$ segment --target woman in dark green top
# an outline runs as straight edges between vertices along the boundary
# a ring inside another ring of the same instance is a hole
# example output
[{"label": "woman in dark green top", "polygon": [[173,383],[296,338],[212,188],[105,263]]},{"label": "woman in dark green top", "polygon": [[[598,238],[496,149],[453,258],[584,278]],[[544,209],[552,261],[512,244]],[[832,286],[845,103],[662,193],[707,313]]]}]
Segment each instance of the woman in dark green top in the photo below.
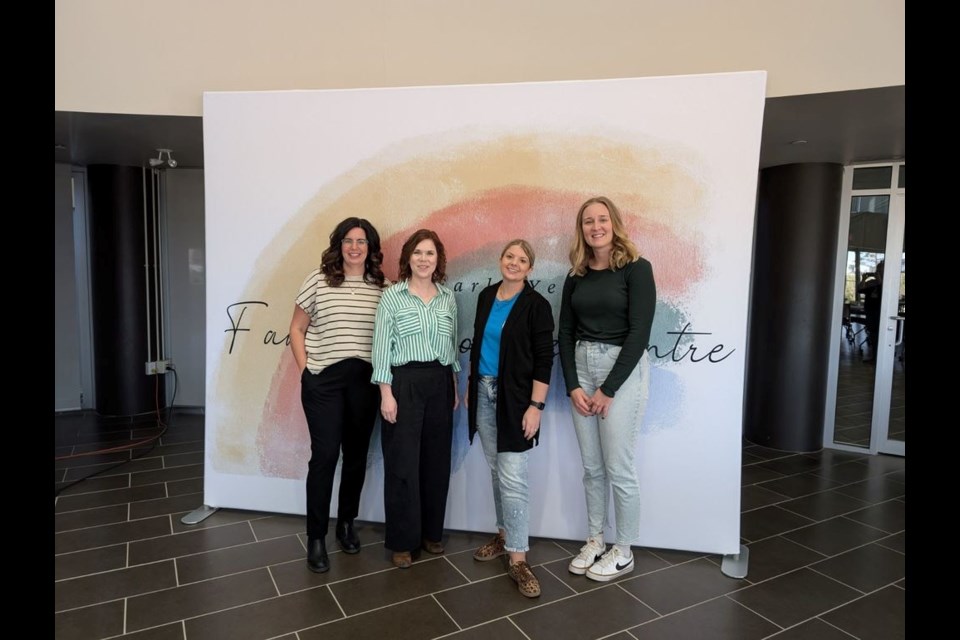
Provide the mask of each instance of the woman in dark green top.
[{"label": "woman in dark green top", "polygon": [[[588,540],[568,566],[570,572],[605,582],[634,570],[631,544],[639,536],[640,494],[634,462],[634,449],[648,395],[650,366],[647,350],[656,303],[656,290],[651,266],[628,238],[618,209],[607,197],[587,199],[578,212],[575,239],[570,255],[572,267],[564,283],[558,332],[562,368],[573,411],[573,420],[581,453],[588,519]],[[612,484],[616,525],[616,543],[607,550],[603,540],[609,490]]]}]

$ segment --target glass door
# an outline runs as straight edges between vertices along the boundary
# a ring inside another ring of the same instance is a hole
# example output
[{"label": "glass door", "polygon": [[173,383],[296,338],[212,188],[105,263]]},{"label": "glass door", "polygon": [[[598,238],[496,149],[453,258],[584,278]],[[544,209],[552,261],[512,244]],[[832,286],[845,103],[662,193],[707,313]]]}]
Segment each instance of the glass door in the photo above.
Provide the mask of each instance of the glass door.
[{"label": "glass door", "polygon": [[846,167],[843,186],[840,245],[834,314],[836,327],[831,342],[833,356],[829,373],[829,390],[825,418],[824,447],[872,453],[882,452],[905,456],[905,233],[905,165],[900,163]]}]

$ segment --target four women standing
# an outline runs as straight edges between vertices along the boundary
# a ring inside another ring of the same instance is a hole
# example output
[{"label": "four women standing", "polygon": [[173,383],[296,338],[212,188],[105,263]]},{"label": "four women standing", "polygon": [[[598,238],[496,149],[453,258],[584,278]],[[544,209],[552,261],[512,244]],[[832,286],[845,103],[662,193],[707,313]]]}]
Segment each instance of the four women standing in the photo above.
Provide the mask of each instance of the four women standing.
[{"label": "four women standing", "polygon": [[474,553],[475,560],[488,561],[509,553],[509,575],[517,583],[520,593],[528,597],[540,596],[540,585],[527,562],[529,519],[528,455],[530,449],[538,442],[541,416],[549,386],[553,357],[553,316],[549,302],[529,285],[527,278],[535,262],[534,250],[525,240],[518,239],[508,243],[502,252],[500,260],[501,281],[484,289],[478,297],[470,362],[471,369],[468,389],[469,429],[470,442],[479,432],[482,447],[491,471],[498,534]]},{"label": "four women standing", "polygon": [[[329,569],[324,543],[333,477],[341,445],[345,454],[336,534],[345,553],[357,553],[360,544],[353,530],[376,407],[374,385],[379,385],[384,465],[385,541],[395,567],[408,568],[415,550],[440,553],[450,475],[453,413],[458,405],[457,308],[452,291],[443,286],[447,256],[436,232],[420,228],[403,244],[399,264],[399,282],[385,291],[378,234],[367,221],[349,217],[335,229],[321,266],[304,281],[291,324],[291,346],[302,374],[302,399],[310,430],[312,456],[307,480],[308,566],[316,572]],[[656,290],[651,267],[627,236],[617,207],[604,196],[585,201],[578,213],[569,274],[564,282],[558,335],[562,367],[581,455],[588,520],[588,540],[568,566],[570,572],[604,582],[634,570],[631,545],[639,535],[640,497],[633,452],[649,389],[648,343],[656,304]],[[509,555],[509,573],[524,596],[538,597],[541,588],[527,561],[529,523],[528,454],[539,438],[540,420],[549,387],[553,356],[553,316],[549,302],[526,282],[535,260],[534,250],[524,239],[509,241],[500,256],[501,281],[480,292],[475,320],[468,392],[470,442],[478,432],[491,472],[498,534],[473,554],[480,562]],[[617,542],[608,550],[603,540],[609,487],[613,487]]]}]

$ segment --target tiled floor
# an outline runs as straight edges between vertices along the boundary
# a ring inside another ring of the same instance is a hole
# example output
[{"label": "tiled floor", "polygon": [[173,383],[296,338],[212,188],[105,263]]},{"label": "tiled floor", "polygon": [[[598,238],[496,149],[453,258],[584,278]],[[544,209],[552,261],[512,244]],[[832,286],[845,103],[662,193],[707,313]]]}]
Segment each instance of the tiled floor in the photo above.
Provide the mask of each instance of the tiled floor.
[{"label": "tiled floor", "polygon": [[[566,565],[581,543],[560,540],[534,539],[529,557],[542,584],[542,597],[531,601],[519,595],[500,562],[476,563],[470,554],[489,535],[448,531],[444,556],[423,557],[406,571],[390,566],[379,524],[361,523],[362,552],[353,556],[333,552],[328,574],[313,574],[305,567],[305,525],[303,517],[223,509],[196,526],[183,525],[179,518],[202,504],[203,416],[177,415],[157,448],[141,458],[63,490],[55,502],[55,622],[57,639],[135,638],[139,640],[261,639],[304,640],[345,638],[547,640],[609,638],[617,640],[680,639],[882,640],[905,637],[905,459],[825,450],[814,454],[792,454],[744,444],[741,536],[750,549],[749,575],[740,581],[722,575],[719,556],[636,547],[636,571],[606,585],[567,573]],[[116,446],[157,433],[149,420],[140,424],[106,424],[89,415],[56,416],[56,457]],[[56,488],[130,457],[128,451],[55,461]]]}]

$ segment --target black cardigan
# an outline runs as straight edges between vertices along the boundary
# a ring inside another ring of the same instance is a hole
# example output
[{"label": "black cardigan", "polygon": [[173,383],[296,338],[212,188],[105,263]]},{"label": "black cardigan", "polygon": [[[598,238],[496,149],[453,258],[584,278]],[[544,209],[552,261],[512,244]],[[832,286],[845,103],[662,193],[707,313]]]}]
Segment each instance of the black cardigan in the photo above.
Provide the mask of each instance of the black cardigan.
[{"label": "black cardigan", "polygon": [[[534,380],[549,384],[553,361],[553,337],[554,325],[552,309],[548,301],[526,282],[502,328],[497,385],[497,452],[519,452],[530,450],[539,439],[539,430],[532,442],[523,437],[522,418],[530,404]],[[483,334],[500,282],[483,289],[478,298],[470,357],[469,402],[469,436],[471,444],[477,429],[477,416],[479,364]]]}]

